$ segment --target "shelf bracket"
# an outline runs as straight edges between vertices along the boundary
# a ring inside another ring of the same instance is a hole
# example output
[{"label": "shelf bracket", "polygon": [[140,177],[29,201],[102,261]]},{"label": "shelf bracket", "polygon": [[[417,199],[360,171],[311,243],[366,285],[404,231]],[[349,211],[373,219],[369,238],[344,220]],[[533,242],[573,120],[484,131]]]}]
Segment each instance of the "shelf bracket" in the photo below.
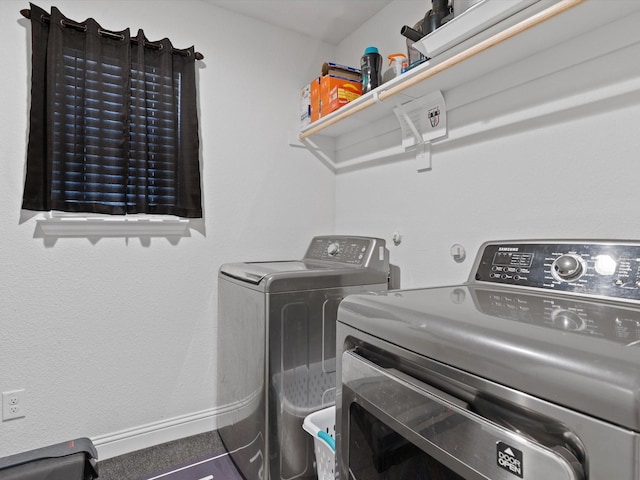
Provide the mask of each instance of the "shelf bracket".
[{"label": "shelf bracket", "polygon": [[393,110],[401,127],[403,148],[407,151],[415,149],[418,172],[428,171],[432,169],[431,152],[431,144],[433,140],[446,136],[447,132],[447,118],[445,101],[442,92],[438,90],[418,99],[402,104],[398,104]]},{"label": "shelf bracket", "polygon": [[336,164],[335,140],[330,138],[319,136],[316,137],[317,142],[312,140],[311,138],[301,138],[291,130],[288,136],[288,142],[290,146],[298,148],[304,148],[310,152],[328,168],[335,173],[337,169]]}]

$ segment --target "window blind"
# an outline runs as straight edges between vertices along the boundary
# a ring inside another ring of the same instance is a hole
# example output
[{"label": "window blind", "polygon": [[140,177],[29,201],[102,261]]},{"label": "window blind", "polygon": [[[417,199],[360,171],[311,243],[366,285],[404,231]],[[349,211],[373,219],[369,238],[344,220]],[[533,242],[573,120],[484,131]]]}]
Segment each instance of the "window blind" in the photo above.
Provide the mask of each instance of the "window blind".
[{"label": "window blind", "polygon": [[[35,62],[35,49],[43,47],[33,42],[34,56],[30,142],[23,207],[29,209],[120,214],[135,213],[170,214],[188,217],[201,217],[198,128],[196,107],[194,58],[171,53],[173,48],[167,38],[159,43],[160,49],[145,48],[144,32],[138,31],[138,43],[130,43],[128,32],[121,32],[122,39],[100,36],[100,27],[92,18],[85,22],[86,32],[68,28],[56,20],[65,18],[53,7],[49,26],[32,13],[33,29],[46,30],[49,48],[46,52],[45,72],[41,72]],[[44,96],[42,111],[37,111],[40,95]],[[44,141],[44,149],[30,143]],[[28,196],[36,189],[39,195]]]}]

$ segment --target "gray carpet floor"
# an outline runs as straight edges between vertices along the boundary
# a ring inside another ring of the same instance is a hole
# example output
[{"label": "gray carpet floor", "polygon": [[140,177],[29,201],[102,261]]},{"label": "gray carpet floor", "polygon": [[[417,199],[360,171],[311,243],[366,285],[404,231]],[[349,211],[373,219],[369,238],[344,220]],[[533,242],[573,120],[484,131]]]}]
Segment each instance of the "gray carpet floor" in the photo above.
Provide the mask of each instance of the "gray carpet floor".
[{"label": "gray carpet floor", "polygon": [[[137,480],[146,479],[179,469],[184,473],[168,475],[163,475],[163,479],[171,480],[175,479],[198,480],[209,476],[212,467],[217,474],[213,477],[217,480],[241,480],[241,476],[237,472],[227,454],[220,456],[226,452],[217,432],[208,432],[203,434],[159,445],[102,461],[99,461],[99,480]],[[200,463],[191,468],[181,468],[195,463]],[[219,457],[214,460],[208,461],[214,457]]]}]

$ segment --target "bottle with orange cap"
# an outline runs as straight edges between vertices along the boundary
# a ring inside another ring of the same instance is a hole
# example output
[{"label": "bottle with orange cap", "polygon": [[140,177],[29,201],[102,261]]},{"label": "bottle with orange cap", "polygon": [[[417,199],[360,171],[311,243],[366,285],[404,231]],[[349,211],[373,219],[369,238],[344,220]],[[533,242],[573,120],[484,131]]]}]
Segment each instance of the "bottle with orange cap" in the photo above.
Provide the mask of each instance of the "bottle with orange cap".
[{"label": "bottle with orange cap", "polygon": [[389,63],[389,67],[391,67],[394,73],[392,78],[400,75],[400,74],[405,72],[408,65],[408,61],[406,55],[402,53],[396,53],[388,55]]}]

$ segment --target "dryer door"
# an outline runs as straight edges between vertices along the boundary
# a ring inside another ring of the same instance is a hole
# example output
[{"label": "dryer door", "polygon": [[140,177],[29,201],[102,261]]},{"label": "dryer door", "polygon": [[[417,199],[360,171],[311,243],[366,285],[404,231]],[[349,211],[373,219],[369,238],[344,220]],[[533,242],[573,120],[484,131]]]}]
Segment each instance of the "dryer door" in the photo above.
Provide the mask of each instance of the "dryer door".
[{"label": "dryer door", "polygon": [[349,480],[407,479],[488,480],[544,479],[563,480],[582,480],[584,476],[579,462],[567,451],[560,448],[548,448],[482,417],[468,409],[465,403],[427,384],[393,368],[379,366],[351,351],[346,351],[342,357],[342,431],[348,433],[342,437],[342,459],[348,459]]}]

